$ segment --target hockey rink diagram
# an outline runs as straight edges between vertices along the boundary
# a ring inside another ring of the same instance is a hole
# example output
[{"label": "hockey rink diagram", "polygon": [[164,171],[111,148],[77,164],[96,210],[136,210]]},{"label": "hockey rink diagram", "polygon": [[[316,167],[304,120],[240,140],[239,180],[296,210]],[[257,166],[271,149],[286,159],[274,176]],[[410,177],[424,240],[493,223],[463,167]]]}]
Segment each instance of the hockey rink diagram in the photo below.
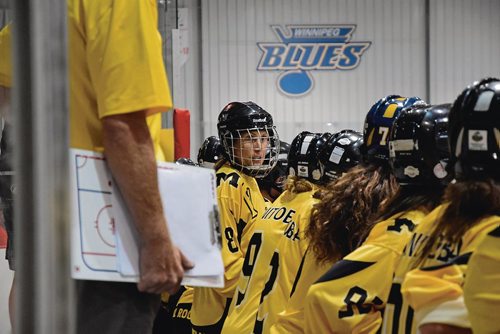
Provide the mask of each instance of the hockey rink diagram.
[{"label": "hockey rink diagram", "polygon": [[72,164],[71,173],[74,173],[73,200],[73,221],[79,224],[73,223],[73,236],[72,241],[78,245],[72,245],[73,255],[72,270],[74,274],[87,271],[100,272],[117,272],[116,240],[114,219],[111,212],[112,202],[112,186],[110,174],[107,169],[105,161],[103,157],[75,153],[72,157]]}]

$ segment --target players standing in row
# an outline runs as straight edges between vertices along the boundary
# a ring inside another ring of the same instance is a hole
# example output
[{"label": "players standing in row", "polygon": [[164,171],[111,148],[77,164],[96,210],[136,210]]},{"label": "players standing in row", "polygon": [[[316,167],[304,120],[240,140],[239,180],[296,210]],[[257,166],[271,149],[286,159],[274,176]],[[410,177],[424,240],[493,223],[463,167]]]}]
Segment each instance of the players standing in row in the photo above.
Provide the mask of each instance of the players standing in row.
[{"label": "players standing in row", "polygon": [[[478,307],[471,314],[472,327],[481,332],[488,332],[496,322],[486,310],[496,303],[500,292],[486,291],[488,285],[471,283],[479,281],[490,282],[489,286],[495,286],[496,268],[499,261],[492,250],[498,244],[500,223],[498,195],[500,130],[498,124],[500,108],[500,80],[487,79],[468,87],[454,104],[450,116],[451,162],[448,147],[448,112],[451,105],[428,106],[418,98],[390,96],[380,100],[370,109],[365,122],[362,164],[346,156],[356,135],[353,131],[322,135],[305,132],[298,135],[288,156],[288,170],[296,175],[289,179],[286,191],[258,215],[253,217],[254,230],[247,229],[239,246],[239,263],[230,268],[232,295],[225,290],[225,304],[210,304],[208,299],[195,301],[204,317],[192,319],[196,331],[207,332],[215,328],[227,332],[283,333],[304,332],[406,332],[442,330],[459,333],[468,331],[471,326],[463,296],[464,281],[467,306]],[[259,155],[264,164],[271,160],[267,142],[256,155],[242,157],[228,168],[241,170],[239,177],[255,173],[259,168],[244,170]],[[208,314],[219,316],[217,326],[205,328],[195,325]],[[353,164],[340,172],[328,165],[345,159]],[[238,229],[236,224],[232,234],[223,229],[227,250],[232,246],[231,238]],[[294,160],[294,154],[316,151],[300,164]],[[223,171],[217,182],[236,183],[228,172]],[[473,261],[465,280],[468,259],[477,247],[478,253],[472,256]],[[323,189],[318,187],[328,176],[334,179]],[[225,157],[236,150],[225,145]],[[312,185],[299,190],[298,183]],[[478,263],[491,263],[486,270]],[[448,185],[455,175],[456,183]],[[313,168],[312,161],[321,167]],[[440,199],[446,186],[445,197]],[[276,133],[267,131],[269,137]]]},{"label": "players standing in row", "polygon": [[[451,160],[448,171],[453,173],[456,181],[447,187],[442,205],[428,215],[415,231],[414,239],[425,237],[423,245],[415,245],[418,251],[413,264],[418,267],[406,275],[402,288],[403,297],[408,300],[415,311],[415,318],[420,331],[427,333],[438,330],[449,333],[464,333],[473,329],[475,333],[491,333],[498,332],[498,322],[495,317],[500,296],[498,288],[499,263],[488,259],[495,255],[490,247],[495,245],[494,240],[500,221],[500,80],[489,78],[475,83],[465,89],[454,102],[449,115],[449,142],[451,154]],[[491,267],[479,266],[485,258],[485,264],[491,263]],[[472,254],[473,257],[469,273],[468,261]],[[464,303],[464,282],[466,306]],[[474,255],[479,249],[478,257]]]},{"label": "players standing in row", "polygon": [[305,257],[302,273],[297,273],[297,285],[287,307],[271,330],[271,333],[304,333],[304,300],[310,286],[333,264],[355,249],[362,242],[373,223],[372,217],[376,212],[398,189],[397,182],[389,170],[386,134],[395,118],[403,108],[411,106],[421,100],[417,98],[407,98],[399,96],[388,96],[377,101],[367,114],[365,125],[365,133],[362,140],[361,135],[349,131],[341,132],[330,139],[335,155],[326,155],[322,160],[322,164],[330,164],[334,161],[345,167],[339,173],[330,175],[332,179],[324,191],[319,193],[320,202],[313,214],[307,233],[310,243],[310,248]]},{"label": "players standing in row", "polygon": [[[382,311],[384,316],[383,332],[404,333],[408,317],[408,307],[401,305],[400,286],[404,270],[400,270],[403,251],[416,225],[439,203],[443,188],[450,179],[443,169],[449,158],[447,146],[447,125],[448,105],[433,107],[426,105],[417,105],[403,110],[395,120],[388,140],[391,171],[401,186],[381,208],[373,221],[377,222],[371,230],[365,242],[358,248],[338,262],[309,289],[306,304],[306,332],[360,332],[367,333],[376,332],[382,326]],[[325,313],[332,316],[325,317]]]}]

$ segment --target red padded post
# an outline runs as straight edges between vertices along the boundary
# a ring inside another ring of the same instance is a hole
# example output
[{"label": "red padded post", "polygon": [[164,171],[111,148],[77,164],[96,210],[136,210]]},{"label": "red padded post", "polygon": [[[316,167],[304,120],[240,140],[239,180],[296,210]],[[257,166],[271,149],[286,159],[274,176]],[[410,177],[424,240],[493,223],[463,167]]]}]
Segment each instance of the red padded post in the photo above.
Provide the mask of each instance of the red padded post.
[{"label": "red padded post", "polygon": [[174,155],[176,160],[182,157],[190,158],[190,114],[189,110],[185,109],[174,109],[173,119],[175,148]]},{"label": "red padded post", "polygon": [[0,226],[0,249],[5,249],[7,245],[7,235],[6,231],[3,226]]}]

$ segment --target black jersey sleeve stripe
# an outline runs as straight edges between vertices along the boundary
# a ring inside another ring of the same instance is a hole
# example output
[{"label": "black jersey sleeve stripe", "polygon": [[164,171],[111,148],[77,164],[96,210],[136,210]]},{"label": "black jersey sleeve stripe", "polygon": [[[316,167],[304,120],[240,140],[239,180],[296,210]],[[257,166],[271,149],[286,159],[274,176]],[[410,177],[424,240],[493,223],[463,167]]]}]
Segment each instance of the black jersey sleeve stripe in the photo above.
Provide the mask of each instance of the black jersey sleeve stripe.
[{"label": "black jersey sleeve stripe", "polygon": [[425,271],[429,271],[438,270],[449,266],[456,265],[462,265],[467,264],[472,254],[472,252],[468,252],[456,257],[445,263],[440,265],[425,267],[421,268],[421,270]]},{"label": "black jersey sleeve stripe", "polygon": [[292,288],[290,294],[290,298],[291,298],[295,291],[299,280],[301,276],[304,263],[308,250],[309,249],[307,249],[303,256],[297,272]]},{"label": "black jersey sleeve stripe", "polygon": [[376,262],[350,261],[352,260],[340,260],[333,265],[324,275],[315,282],[314,284],[337,279],[354,274],[367,268]]},{"label": "black jersey sleeve stripe", "polygon": [[490,236],[497,237],[500,237],[500,226],[499,226],[493,230],[487,234]]}]

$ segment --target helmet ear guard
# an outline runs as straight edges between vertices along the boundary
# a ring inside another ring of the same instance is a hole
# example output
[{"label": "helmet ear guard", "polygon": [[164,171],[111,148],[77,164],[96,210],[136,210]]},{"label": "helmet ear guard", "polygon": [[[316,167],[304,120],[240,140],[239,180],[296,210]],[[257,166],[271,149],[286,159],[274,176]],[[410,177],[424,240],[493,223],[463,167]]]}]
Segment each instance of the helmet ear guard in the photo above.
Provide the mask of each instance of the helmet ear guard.
[{"label": "helmet ear guard", "polygon": [[451,154],[450,168],[454,171],[457,180],[470,179],[483,179],[489,177],[500,181],[500,154],[499,150],[500,142],[500,80],[496,78],[485,78],[465,88],[452,105],[449,116],[449,139]]},{"label": "helmet ear guard", "polygon": [[[253,102],[231,102],[220,112],[217,125],[219,137],[223,148],[223,154],[233,167],[253,177],[260,178],[264,177],[273,169],[277,162],[279,153],[279,136],[274,126],[272,117],[269,113]],[[266,152],[258,152],[264,150]],[[245,156],[243,152],[249,156]]]}]

